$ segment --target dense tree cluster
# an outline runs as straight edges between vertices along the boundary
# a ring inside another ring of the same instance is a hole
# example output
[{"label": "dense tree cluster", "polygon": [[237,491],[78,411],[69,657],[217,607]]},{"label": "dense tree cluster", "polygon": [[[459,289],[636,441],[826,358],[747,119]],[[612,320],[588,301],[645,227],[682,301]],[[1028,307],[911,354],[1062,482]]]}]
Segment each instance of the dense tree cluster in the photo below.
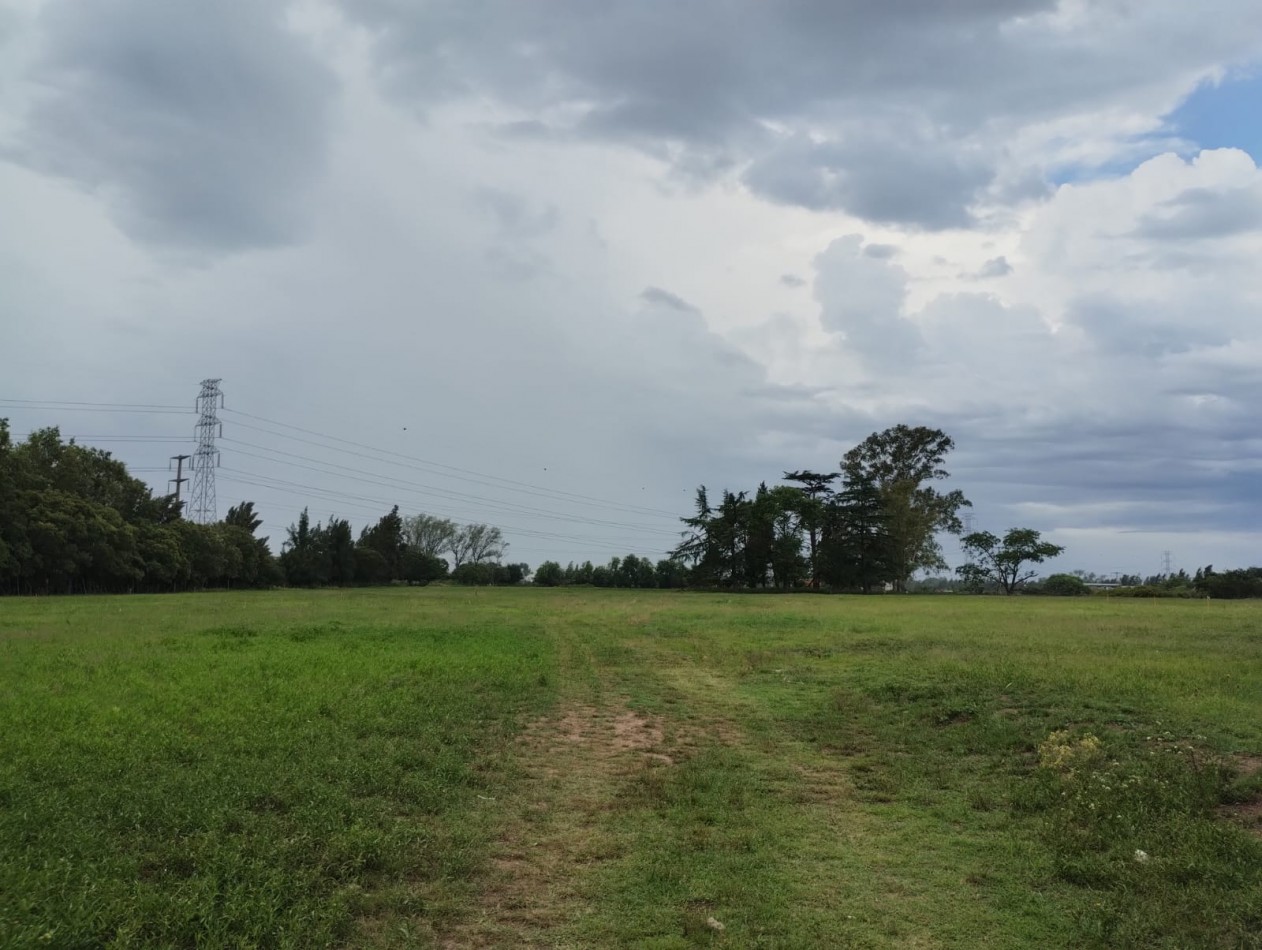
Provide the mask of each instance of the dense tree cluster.
[{"label": "dense tree cluster", "polygon": [[146,484],[130,476],[123,464],[101,450],[64,442],[55,427],[34,432],[23,442],[14,445],[6,420],[0,420],[0,593],[47,593],[164,591],[202,588],[271,585],[283,580],[264,539],[252,536],[258,524],[251,513],[234,510],[224,522],[202,526],[181,520],[179,506],[171,497],[153,495]]},{"label": "dense tree cluster", "polygon": [[655,563],[649,558],[629,554],[624,557],[614,557],[605,565],[595,565],[589,560],[577,566],[573,561],[563,568],[557,561],[546,561],[537,568],[532,582],[538,586],[586,586],[616,588],[662,589],[678,589],[688,586],[689,572],[683,563],[674,559],[662,559]]},{"label": "dense tree cluster", "polygon": [[[508,546],[499,528],[484,524],[460,524],[424,513],[404,518],[396,507],[354,538],[348,521],[336,517],[311,526],[309,513],[305,508],[296,524],[289,527],[279,560],[286,582],[292,586],[325,586],[378,585],[396,583],[423,584],[442,579],[472,585],[519,584],[531,573],[527,564],[500,564]],[[450,555],[452,567],[442,554]]]},{"label": "dense tree cluster", "polygon": [[[232,507],[221,522],[202,526],[182,519],[180,503],[170,496],[157,496],[107,452],[63,441],[57,428],[41,429],[15,445],[5,420],[0,419],[0,593],[157,592],[232,587],[423,583],[449,576],[460,584],[520,584],[530,572],[527,564],[499,565],[507,546],[499,528],[483,524],[461,525],[425,514],[401,518],[397,506],[354,538],[349,521],[335,517],[313,525],[306,509],[289,529],[278,557],[273,557],[266,537],[254,537],[262,523],[251,501]],[[443,553],[456,565],[451,573]]]},{"label": "dense tree cluster", "polygon": [[[273,556],[252,501],[233,506],[221,522],[207,525],[188,523],[174,497],[156,495],[107,452],[63,441],[57,428],[42,429],[15,444],[6,420],[0,419],[0,594],[181,591],[215,587],[338,586],[448,581],[471,585],[516,585],[532,577],[528,564],[503,562],[508,546],[497,526],[463,523],[423,513],[405,518],[396,507],[355,536],[348,520],[334,516],[313,525],[307,509],[288,529],[278,556]],[[980,531],[960,539],[969,562],[957,570],[958,580],[911,581],[915,571],[946,569],[937,536],[963,531],[958,511],[970,504],[959,491],[940,491],[935,484],[949,477],[943,463],[954,443],[940,430],[900,425],[871,435],[844,456],[837,472],[788,471],[779,486],[760,485],[753,493],[724,491],[714,503],[704,485],[697,490],[695,514],[684,519],[683,540],[667,558],[655,561],[631,553],[603,564],[545,561],[533,576],[534,585],[656,589],[698,588],[861,591],[927,589],[1080,595],[1105,579],[1083,572],[1055,575],[1034,586],[1032,566],[1062,552],[1030,528],[1011,528],[1002,538]],[[1216,572],[1211,565],[1190,575],[1123,576],[1108,583],[1112,595],[1235,598],[1262,597],[1262,567]]]},{"label": "dense tree cluster", "polygon": [[687,565],[694,586],[789,589],[800,586],[868,592],[890,588],[903,591],[915,570],[946,567],[937,538],[938,532],[961,532],[959,509],[971,505],[959,491],[940,492],[932,483],[949,477],[942,463],[954,444],[941,430],[901,425],[873,434],[845,455],[837,473],[784,472],[785,485],[769,487],[763,482],[754,493],[724,491],[715,504],[704,486],[697,490],[695,515],[683,520],[688,530],[673,557]]},{"label": "dense tree cluster", "polygon": [[1262,598],[1262,567],[1254,567],[1216,572],[1211,565],[1197,571],[1193,579],[1193,587],[1199,594],[1217,599],[1231,599]]}]

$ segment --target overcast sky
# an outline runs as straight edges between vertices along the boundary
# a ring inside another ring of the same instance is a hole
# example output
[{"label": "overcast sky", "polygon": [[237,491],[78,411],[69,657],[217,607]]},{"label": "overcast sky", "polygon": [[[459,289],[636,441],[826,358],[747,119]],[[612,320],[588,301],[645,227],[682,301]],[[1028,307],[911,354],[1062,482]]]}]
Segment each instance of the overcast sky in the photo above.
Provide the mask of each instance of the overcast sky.
[{"label": "overcast sky", "polygon": [[304,505],[363,524],[387,505],[503,524],[513,560],[579,559],[668,549],[697,484],[747,489],[790,468],[835,469],[843,452],[871,432],[901,422],[941,427],[956,440],[951,483],[973,499],[976,528],[1036,527],[1069,549],[1056,567],[1154,574],[1168,549],[1176,567],[1262,563],[1262,171],[1262,5],[1253,0],[777,0],[365,0],[217,3],[182,0],[0,0],[0,409],[19,434],[49,423],[109,448],[164,490],[166,457],[191,448],[192,419],[182,414],[28,408],[12,399],[190,406],[202,377],[222,377],[226,401],[218,507],[254,498],[275,541]]}]

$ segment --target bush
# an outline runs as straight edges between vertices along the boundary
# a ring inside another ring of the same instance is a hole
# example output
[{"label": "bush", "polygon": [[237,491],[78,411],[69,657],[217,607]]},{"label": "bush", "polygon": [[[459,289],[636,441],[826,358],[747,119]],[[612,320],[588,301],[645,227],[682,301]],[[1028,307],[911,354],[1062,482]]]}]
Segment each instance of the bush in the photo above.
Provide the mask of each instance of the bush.
[{"label": "bush", "polygon": [[564,571],[556,561],[545,561],[536,570],[533,583],[538,586],[556,587],[562,584]]},{"label": "bush", "polygon": [[489,586],[495,582],[495,565],[484,563],[464,563],[451,572],[450,576],[452,580],[458,584],[474,586]]},{"label": "bush", "polygon": [[1090,594],[1090,590],[1085,582],[1080,578],[1074,575],[1061,573],[1049,576],[1039,587],[1039,592],[1052,596],[1085,596]]}]

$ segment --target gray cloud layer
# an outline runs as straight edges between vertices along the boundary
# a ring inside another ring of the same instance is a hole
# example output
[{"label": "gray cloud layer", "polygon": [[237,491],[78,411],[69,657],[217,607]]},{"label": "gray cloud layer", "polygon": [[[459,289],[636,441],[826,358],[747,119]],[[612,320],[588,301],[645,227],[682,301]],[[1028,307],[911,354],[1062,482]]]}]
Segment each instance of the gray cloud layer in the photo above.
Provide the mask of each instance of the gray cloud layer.
[{"label": "gray cloud layer", "polygon": [[[518,478],[678,510],[697,481],[747,488],[789,466],[833,467],[854,440],[897,421],[943,426],[961,446],[952,467],[986,528],[1026,522],[1060,531],[1215,532],[1254,544],[1262,454],[1253,417],[1262,395],[1256,301],[1262,298],[1262,175],[1243,152],[1207,152],[1190,162],[1173,155],[1051,191],[1048,168],[1137,164],[1158,117],[1202,76],[1262,51],[1262,6],[1246,3],[931,2],[706,0],[693,4],[567,0],[344,0],[316,8],[317,29],[296,32],[279,2],[220,7],[153,0],[45,1],[32,32],[5,48],[35,51],[18,109],[0,98],[0,131],[16,164],[0,162],[0,198],[25,229],[0,230],[7,338],[17,395],[171,401],[202,375],[224,375],[235,405],[311,427]],[[543,540],[514,543],[527,560],[583,554]],[[293,494],[266,501],[286,520],[301,504]],[[676,526],[668,522],[640,551],[663,551]],[[497,518],[448,501],[449,514]],[[636,549],[624,534],[607,554]]]},{"label": "gray cloud layer", "polygon": [[321,169],[326,147],[328,106],[335,87],[331,71],[317,60],[306,43],[283,27],[281,6],[270,3],[216,5],[177,0],[103,0],[86,5],[65,0],[52,0],[41,11],[40,24],[46,43],[33,77],[39,88],[30,108],[21,150],[27,163],[71,178],[106,195],[122,227],[142,239],[202,249],[227,250],[284,243],[303,228],[305,188]]},{"label": "gray cloud layer", "polygon": [[376,30],[383,73],[400,98],[421,107],[453,97],[490,94],[524,113],[510,128],[634,143],[691,174],[716,175],[739,169],[750,189],[769,200],[820,210],[842,210],[874,222],[941,228],[968,226],[988,189],[1003,201],[1038,196],[1044,188],[1028,169],[1001,177],[1013,133],[1025,126],[1116,109],[1124,102],[1143,103],[1154,121],[1191,79],[1211,74],[1225,59],[1251,56],[1262,14],[1219,0],[1223,16],[1162,0],[1122,13],[1114,2],[1061,8],[1050,0],[888,3],[822,0],[709,0],[683,5],[655,2],[593,5],[580,0],[454,0],[417,4],[396,0],[344,0],[344,8]]}]

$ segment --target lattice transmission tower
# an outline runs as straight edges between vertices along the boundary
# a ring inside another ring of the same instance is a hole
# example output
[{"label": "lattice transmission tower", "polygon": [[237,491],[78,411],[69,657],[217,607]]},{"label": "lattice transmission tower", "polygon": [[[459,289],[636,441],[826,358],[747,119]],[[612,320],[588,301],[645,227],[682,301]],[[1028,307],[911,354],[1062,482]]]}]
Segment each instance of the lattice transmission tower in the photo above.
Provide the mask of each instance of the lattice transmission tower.
[{"label": "lattice transmission tower", "polygon": [[197,446],[192,459],[193,483],[189,518],[196,523],[207,524],[217,521],[217,507],[215,481],[215,470],[219,464],[219,454],[215,446],[215,438],[222,435],[222,425],[216,413],[223,405],[223,394],[219,387],[221,379],[206,379],[201,382],[201,391],[196,401],[199,419],[195,427]]}]

